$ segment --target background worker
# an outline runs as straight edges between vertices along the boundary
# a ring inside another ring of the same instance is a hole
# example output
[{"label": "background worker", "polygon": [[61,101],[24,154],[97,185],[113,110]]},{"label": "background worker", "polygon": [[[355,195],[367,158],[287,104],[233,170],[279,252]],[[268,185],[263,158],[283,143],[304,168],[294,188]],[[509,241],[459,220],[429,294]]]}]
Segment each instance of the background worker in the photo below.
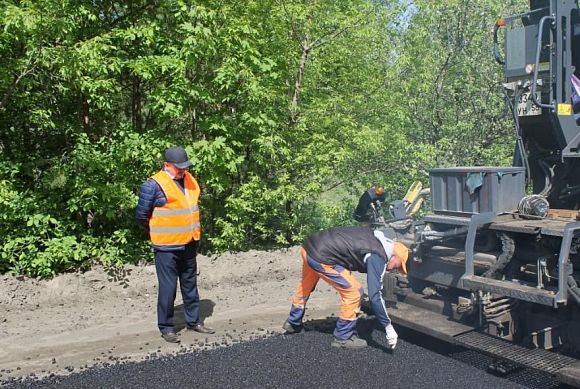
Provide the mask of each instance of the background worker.
[{"label": "background worker", "polygon": [[178,278],[184,305],[184,312],[187,328],[202,333],[215,333],[212,329],[204,326],[200,319],[200,308],[197,281],[197,263],[196,258],[197,248],[201,235],[200,212],[198,204],[201,190],[197,181],[187,170],[192,164],[183,148],[173,147],[166,150],[163,168],[144,183],[140,189],[138,205],[136,211],[136,217],[139,224],[148,229],[155,257],[156,271],[159,285],[157,311],[158,327],[163,338],[169,342],[177,344],[180,340],[174,329],[174,306]]},{"label": "background worker", "polygon": [[386,197],[384,187],[380,186],[373,186],[365,191],[358,201],[357,206],[353,214],[354,219],[359,222],[366,223],[370,222],[372,219],[369,213],[374,212],[378,212],[377,208],[385,201]]},{"label": "background worker", "polygon": [[319,279],[322,278],[340,294],[341,303],[340,314],[336,324],[332,346],[350,348],[367,347],[367,342],[357,336],[355,329],[362,296],[364,292],[362,285],[353,277],[351,270],[367,274],[367,283],[369,297],[373,311],[381,325],[385,329],[388,348],[395,349],[398,336],[390,321],[381,293],[383,276],[386,271],[399,269],[406,275],[406,264],[408,257],[408,249],[404,244],[387,239],[382,232],[366,227],[337,227],[317,233],[306,239],[301,249],[301,255],[303,262],[302,277],[292,298],[292,305],[289,316],[282,328],[288,333],[297,333],[303,330],[303,320],[306,304]]}]

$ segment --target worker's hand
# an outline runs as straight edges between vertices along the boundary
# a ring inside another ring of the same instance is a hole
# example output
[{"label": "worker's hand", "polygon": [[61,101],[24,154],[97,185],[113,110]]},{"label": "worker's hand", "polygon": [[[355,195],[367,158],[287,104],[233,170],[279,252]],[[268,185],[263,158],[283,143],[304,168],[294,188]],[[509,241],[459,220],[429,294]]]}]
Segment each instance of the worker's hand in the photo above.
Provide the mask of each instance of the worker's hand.
[{"label": "worker's hand", "polygon": [[392,350],[396,347],[398,336],[398,335],[391,323],[385,328],[387,343],[387,347]]}]

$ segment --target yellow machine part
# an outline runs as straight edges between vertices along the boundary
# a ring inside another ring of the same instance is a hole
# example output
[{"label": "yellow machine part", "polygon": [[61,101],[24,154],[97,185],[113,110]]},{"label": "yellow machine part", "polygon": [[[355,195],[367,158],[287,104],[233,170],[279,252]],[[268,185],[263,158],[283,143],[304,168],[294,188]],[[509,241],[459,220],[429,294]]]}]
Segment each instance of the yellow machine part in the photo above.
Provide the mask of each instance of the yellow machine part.
[{"label": "yellow machine part", "polygon": [[407,192],[403,200],[406,210],[408,216],[412,216],[419,211],[424,201],[424,196],[430,192],[429,188],[423,189],[421,181],[415,181],[410,187]]}]

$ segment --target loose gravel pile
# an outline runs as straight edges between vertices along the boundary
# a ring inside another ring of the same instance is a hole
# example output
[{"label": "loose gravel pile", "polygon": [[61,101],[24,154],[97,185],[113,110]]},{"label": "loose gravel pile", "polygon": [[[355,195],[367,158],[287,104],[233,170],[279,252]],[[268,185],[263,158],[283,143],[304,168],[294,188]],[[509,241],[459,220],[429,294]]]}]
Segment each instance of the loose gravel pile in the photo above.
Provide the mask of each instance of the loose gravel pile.
[{"label": "loose gravel pile", "polygon": [[89,369],[63,377],[55,376],[39,381],[29,379],[10,382],[6,387],[47,388],[154,388],[163,387],[222,388],[333,388],[337,387],[356,388],[471,388],[552,388],[556,384],[541,373],[536,377],[522,370],[517,373],[528,378],[524,385],[489,374],[480,366],[464,363],[461,359],[469,359],[470,352],[447,352],[448,357],[434,351],[438,346],[432,344],[431,350],[418,345],[410,337],[414,335],[401,330],[401,334],[410,341],[401,339],[396,351],[392,353],[385,349],[384,333],[368,328],[360,331],[371,346],[364,349],[354,350],[337,349],[330,346],[332,326],[331,321],[308,324],[306,332],[296,335],[279,335],[207,351],[191,352],[170,357],[154,358],[140,363],[128,362],[118,362]]}]

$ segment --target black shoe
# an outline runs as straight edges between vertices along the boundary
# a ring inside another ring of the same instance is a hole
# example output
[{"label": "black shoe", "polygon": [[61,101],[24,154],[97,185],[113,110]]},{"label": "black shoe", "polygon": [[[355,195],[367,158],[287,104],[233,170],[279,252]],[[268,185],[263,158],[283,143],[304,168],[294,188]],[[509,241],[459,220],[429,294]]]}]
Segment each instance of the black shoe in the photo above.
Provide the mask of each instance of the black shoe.
[{"label": "black shoe", "polygon": [[295,325],[286,320],[283,325],[282,327],[286,332],[288,334],[295,334],[300,332],[303,330],[303,326],[302,324],[298,325]]},{"label": "black shoe", "polygon": [[176,333],[172,332],[167,332],[169,333],[162,333],[161,335],[164,340],[170,343],[179,343],[180,341],[180,340]]},{"label": "black shoe", "polygon": [[352,349],[361,348],[367,347],[367,342],[363,339],[359,338],[357,335],[353,334],[349,339],[345,339],[345,340],[334,338],[331,343],[332,348],[333,347],[346,348]]},{"label": "black shoe", "polygon": [[215,330],[209,327],[207,327],[202,324],[198,324],[196,325],[187,325],[187,329],[201,333],[207,334],[211,334],[215,333]]}]

